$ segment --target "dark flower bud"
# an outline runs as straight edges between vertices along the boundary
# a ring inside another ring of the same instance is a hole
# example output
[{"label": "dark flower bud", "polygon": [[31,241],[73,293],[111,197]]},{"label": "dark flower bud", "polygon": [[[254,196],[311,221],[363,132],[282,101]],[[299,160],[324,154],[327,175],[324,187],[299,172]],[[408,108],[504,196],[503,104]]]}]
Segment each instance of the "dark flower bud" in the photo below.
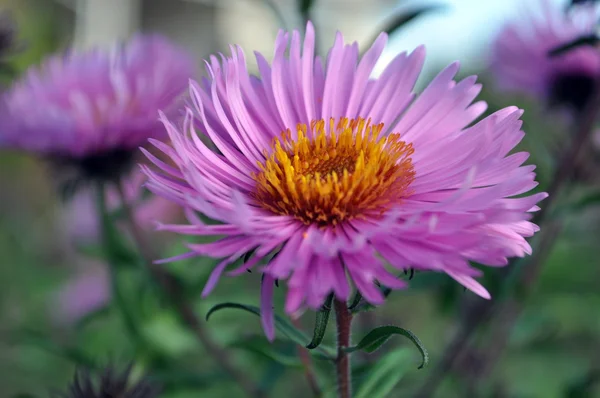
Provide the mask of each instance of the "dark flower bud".
[{"label": "dark flower bud", "polygon": [[134,381],[132,380],[131,375],[132,366],[130,365],[122,373],[109,366],[98,376],[93,374],[86,370],[77,370],[73,381],[69,387],[67,392],[57,397],[63,398],[156,398],[160,395],[160,390],[157,385],[144,378]]}]

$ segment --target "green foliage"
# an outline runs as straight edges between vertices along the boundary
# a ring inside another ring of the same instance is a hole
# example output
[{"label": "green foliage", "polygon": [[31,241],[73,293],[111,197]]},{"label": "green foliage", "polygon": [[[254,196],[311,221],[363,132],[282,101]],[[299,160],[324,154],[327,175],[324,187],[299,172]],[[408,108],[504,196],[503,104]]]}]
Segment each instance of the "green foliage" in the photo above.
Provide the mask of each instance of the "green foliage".
[{"label": "green foliage", "polygon": [[[376,30],[378,32],[384,32],[391,36],[397,33],[406,25],[410,22],[423,15],[435,11],[443,10],[445,6],[431,4],[417,7],[409,11],[404,10],[393,15],[386,20],[381,27]],[[371,46],[365,46],[365,48],[369,48]]]},{"label": "green foliage", "polygon": [[267,341],[263,336],[258,335],[245,338],[242,340],[231,343],[228,347],[243,349],[274,362],[290,368],[302,368],[302,363],[298,358],[290,353],[291,350],[295,344],[274,344]]},{"label": "green foliage", "polygon": [[313,349],[319,346],[324,338],[331,310],[333,298],[333,294],[331,294],[326,301],[320,310],[316,312],[315,326],[314,328],[313,337],[310,343],[305,347],[309,349]]},{"label": "green foliage", "polygon": [[[297,344],[301,346],[306,346],[309,339],[304,333],[296,328],[287,320],[279,316],[275,315],[275,325],[276,329]],[[213,313],[224,309],[237,309],[246,311],[255,315],[260,316],[260,310],[258,307],[236,303],[223,303],[213,306],[206,315],[207,322]],[[331,359],[335,357],[335,352],[332,348],[321,345],[316,349],[322,353],[319,357],[325,359]]]},{"label": "green foliage", "polygon": [[351,353],[357,351],[362,350],[368,353],[372,353],[381,347],[392,335],[401,335],[409,339],[419,350],[422,356],[422,362],[418,368],[420,369],[427,365],[429,360],[429,356],[427,351],[421,341],[411,331],[395,326],[382,326],[372,330],[360,340],[360,342],[355,346],[346,348],[346,352]]},{"label": "green foliage", "polygon": [[360,381],[354,396],[356,398],[387,398],[396,385],[410,370],[410,359],[411,355],[408,349],[398,349],[387,354],[377,361],[374,366],[367,370],[365,378]]}]

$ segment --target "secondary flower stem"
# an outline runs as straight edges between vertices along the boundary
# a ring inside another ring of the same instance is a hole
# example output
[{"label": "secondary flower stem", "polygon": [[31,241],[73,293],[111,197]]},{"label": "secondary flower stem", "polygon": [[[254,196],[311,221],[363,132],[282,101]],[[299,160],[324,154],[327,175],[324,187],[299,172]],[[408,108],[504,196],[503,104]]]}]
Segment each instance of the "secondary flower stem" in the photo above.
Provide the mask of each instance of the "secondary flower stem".
[{"label": "secondary flower stem", "polygon": [[[316,375],[315,375],[312,362],[311,357],[307,349],[301,345],[297,345],[297,351],[304,368],[305,377],[310,388],[315,398],[321,398],[323,394],[320,388]],[[292,322],[296,328],[301,329],[301,323],[297,320],[292,320]]]},{"label": "secondary flower stem", "polygon": [[337,373],[338,389],[339,398],[351,398],[351,386],[350,363],[350,357],[345,349],[350,346],[350,342],[352,315],[348,309],[345,301],[335,299],[334,303],[336,315],[337,331],[337,340],[338,354],[335,361]]},{"label": "secondary flower stem", "polygon": [[[536,213],[532,221],[541,226],[547,220],[549,211],[559,196],[559,192],[569,183],[572,171],[582,151],[588,143],[595,128],[595,123],[600,113],[600,77],[595,83],[594,94],[582,113],[576,133],[571,143],[556,166],[553,178],[547,190],[549,196],[545,201],[540,211]],[[508,300],[504,303],[490,303],[479,300],[475,303],[471,300],[467,299],[465,304],[467,308],[461,327],[446,349],[438,365],[416,396],[420,398],[428,398],[432,397],[443,380],[452,369],[459,355],[466,349],[473,335],[480,325],[488,320],[493,312],[500,313],[505,311],[504,307],[510,307],[512,300]],[[541,228],[542,236],[538,245],[543,249],[538,248],[530,259],[523,272],[519,277],[518,283],[529,292],[532,288],[544,263],[542,259],[546,251],[545,247],[552,245],[558,233],[556,225]],[[507,312],[512,313],[509,327],[503,325],[503,335],[494,337],[502,347],[495,350],[494,356],[500,355],[508,338],[505,334],[510,332],[520,310],[514,309]],[[506,267],[500,275],[503,286],[508,283],[514,267]],[[501,307],[496,310],[495,306]]]},{"label": "secondary flower stem", "polygon": [[117,186],[121,204],[129,230],[144,260],[146,266],[152,277],[164,292],[181,319],[194,333],[201,344],[212,358],[239,386],[247,396],[255,398],[265,398],[266,394],[244,373],[238,369],[227,352],[217,344],[196,315],[190,303],[186,300],[178,283],[172,276],[159,265],[153,262],[157,257],[145,238],[137,223],[133,212],[126,196],[123,186],[120,182]]}]

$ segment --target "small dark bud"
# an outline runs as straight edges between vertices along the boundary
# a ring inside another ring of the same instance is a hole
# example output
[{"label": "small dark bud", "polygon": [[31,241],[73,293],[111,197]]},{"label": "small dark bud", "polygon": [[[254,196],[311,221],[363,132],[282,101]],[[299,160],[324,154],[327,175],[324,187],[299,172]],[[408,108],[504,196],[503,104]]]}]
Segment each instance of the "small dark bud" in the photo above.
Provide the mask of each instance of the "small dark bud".
[{"label": "small dark bud", "polygon": [[130,364],[124,372],[119,372],[111,367],[106,368],[98,377],[94,377],[88,370],[78,370],[75,375],[74,379],[67,392],[57,397],[62,398],[106,398],[110,397],[119,398],[158,398],[161,390],[153,383],[143,378],[134,382],[131,379],[131,373],[132,367]]}]

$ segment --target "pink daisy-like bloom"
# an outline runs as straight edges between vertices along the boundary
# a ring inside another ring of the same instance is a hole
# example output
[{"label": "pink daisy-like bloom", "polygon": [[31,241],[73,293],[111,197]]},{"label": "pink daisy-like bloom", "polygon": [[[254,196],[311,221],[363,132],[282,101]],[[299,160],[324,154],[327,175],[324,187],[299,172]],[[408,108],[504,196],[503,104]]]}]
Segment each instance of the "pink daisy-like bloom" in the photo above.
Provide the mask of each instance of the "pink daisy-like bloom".
[{"label": "pink daisy-like bloom", "polygon": [[71,52],[65,55],[51,57],[39,67],[33,67],[3,96],[2,107],[0,145],[5,148],[35,153],[54,160],[60,164],[75,168],[77,172],[91,178],[115,178],[132,162],[132,156],[140,145],[145,144],[150,137],[161,138],[165,136],[164,129],[158,119],[158,110],[162,109],[174,117],[177,111],[176,100],[183,94],[194,69],[192,58],[185,51],[158,35],[138,35],[126,44],[114,47],[109,50],[96,49],[85,52]]},{"label": "pink daisy-like bloom", "polygon": [[526,93],[541,99],[550,104],[570,107],[576,110],[581,110],[589,99],[593,90],[594,82],[600,71],[600,52],[594,46],[582,46],[556,56],[549,56],[550,51],[584,36],[588,36],[596,32],[598,15],[597,8],[591,5],[580,6],[568,14],[558,5],[545,0],[539,0],[537,10],[529,10],[524,17],[507,23],[500,31],[493,45],[491,53],[491,70],[499,88],[503,90]]},{"label": "pink daisy-like bloom", "polygon": [[[292,315],[305,308],[318,309],[331,292],[340,300],[348,300],[353,284],[368,302],[377,305],[385,301],[376,283],[398,290],[407,284],[394,274],[406,268],[444,272],[485,299],[490,295],[474,278],[482,274],[468,262],[472,261],[491,266],[506,266],[508,257],[523,256],[532,251],[525,239],[539,229],[528,220],[545,193],[517,197],[536,187],[534,166],[524,166],[528,153],[508,154],[525,135],[521,130],[521,109],[508,107],[470,126],[486,109],[485,102],[472,103],[481,89],[473,75],[459,82],[453,80],[459,68],[457,62],[446,67],[418,97],[413,89],[425,59],[424,47],[397,56],[377,79],[370,77],[388,39],[383,33],[361,58],[357,43],[345,44],[339,32],[325,61],[314,54],[315,38],[314,28],[309,22],[303,42],[298,31],[278,33],[272,65],[257,53],[260,76],[250,76],[242,49],[232,46],[232,57],[212,57],[207,64],[209,77],[190,85],[191,103],[181,127],[161,115],[173,146],[155,142],[156,146],[172,159],[175,168],[147,154],[157,168],[143,167],[149,178],[148,189],[185,207],[190,225],[163,225],[158,228],[188,235],[221,236],[213,243],[189,244],[190,251],[178,257],[207,256],[224,259],[214,269],[202,295],[209,294],[228,265],[251,252],[245,263],[227,273],[238,275],[262,262],[264,275],[261,297],[262,321],[267,337],[274,338],[272,297],[274,280],[287,280],[286,312]],[[196,130],[207,134],[219,151],[212,151],[200,138]],[[220,223],[203,223],[198,212]]]}]

